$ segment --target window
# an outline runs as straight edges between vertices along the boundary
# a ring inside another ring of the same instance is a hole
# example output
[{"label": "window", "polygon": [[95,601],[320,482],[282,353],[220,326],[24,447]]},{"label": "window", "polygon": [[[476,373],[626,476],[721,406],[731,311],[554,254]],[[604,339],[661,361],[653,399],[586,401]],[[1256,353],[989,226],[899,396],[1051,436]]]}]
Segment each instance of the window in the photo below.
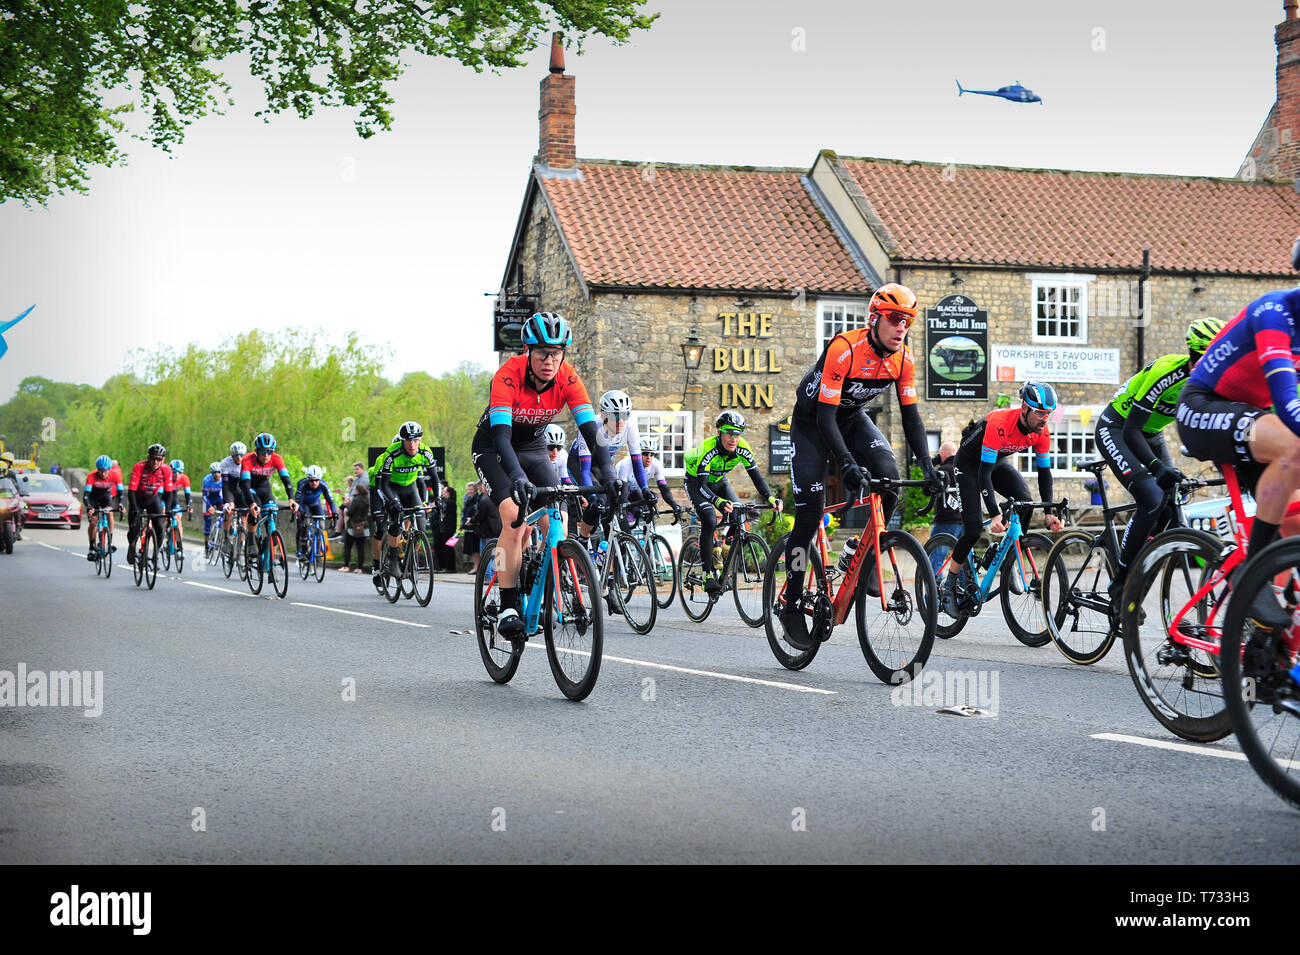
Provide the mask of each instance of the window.
[{"label": "window", "polygon": [[[1050,466],[1054,477],[1087,477],[1086,473],[1075,470],[1075,464],[1101,457],[1096,449],[1094,430],[1096,416],[1100,414],[1106,405],[1063,408],[1060,417],[1053,416],[1048,425],[1052,443]],[[1030,480],[1036,473],[1032,453],[1026,452],[1014,455],[1015,465]],[[1036,484],[1029,480],[1031,493],[1037,494]],[[1086,412],[1087,424],[1083,423],[1085,415],[1080,412]]]},{"label": "window", "polygon": [[866,326],[867,316],[867,303],[851,301],[819,301],[820,331],[819,349],[824,350],[827,344],[835,335],[852,328],[860,328]]},{"label": "window", "polygon": [[688,411],[650,411],[646,412],[633,412],[632,419],[641,437],[658,437],[660,444],[660,460],[666,477],[684,476],[684,457],[693,440],[693,413]]},{"label": "window", "polygon": [[1088,284],[1090,277],[1075,275],[1030,275],[1032,291],[1031,296],[1034,320],[1033,336],[1034,342],[1057,342],[1079,344],[1087,344]]}]

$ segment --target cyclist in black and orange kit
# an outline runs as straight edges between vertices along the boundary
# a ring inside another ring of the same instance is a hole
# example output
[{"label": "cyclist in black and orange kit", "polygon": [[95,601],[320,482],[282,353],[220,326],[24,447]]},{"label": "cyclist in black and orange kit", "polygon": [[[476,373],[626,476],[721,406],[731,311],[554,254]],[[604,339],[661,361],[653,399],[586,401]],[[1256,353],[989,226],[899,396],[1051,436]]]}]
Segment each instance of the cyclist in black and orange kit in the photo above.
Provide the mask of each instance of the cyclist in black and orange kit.
[{"label": "cyclist in black and orange kit", "polygon": [[[904,340],[919,311],[916,296],[907,287],[891,282],[877,289],[868,306],[868,326],[837,334],[799,384],[792,420],[792,483],[795,493],[795,519],[786,550],[787,594],[802,594],[808,555],[824,510],[824,481],[828,462],[838,463],[847,499],[856,500],[870,477],[899,479],[899,470],[891,445],[862,410],[868,401],[892,387],[897,392],[906,442],[922,465],[932,494],[941,491],[944,483],[931,464],[926,433],[917,405],[913,357]],[[788,600],[779,617],[789,643],[802,651],[813,646],[800,600]],[[869,595],[879,596],[873,556],[864,565],[862,573]],[[898,501],[898,491],[881,491],[883,514],[888,521]]]}]

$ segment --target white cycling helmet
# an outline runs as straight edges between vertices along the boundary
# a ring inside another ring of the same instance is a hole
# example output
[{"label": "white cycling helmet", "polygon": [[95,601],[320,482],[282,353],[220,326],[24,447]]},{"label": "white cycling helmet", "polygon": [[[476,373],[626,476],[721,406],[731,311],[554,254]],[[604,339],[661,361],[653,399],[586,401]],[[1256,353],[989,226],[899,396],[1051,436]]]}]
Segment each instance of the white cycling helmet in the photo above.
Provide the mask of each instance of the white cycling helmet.
[{"label": "white cycling helmet", "polygon": [[642,437],[640,442],[642,453],[658,454],[660,450],[660,443],[658,437],[649,436]]},{"label": "white cycling helmet", "polygon": [[545,428],[545,439],[548,447],[563,447],[566,441],[566,434],[562,426],[551,424]]},{"label": "white cycling helmet", "polygon": [[229,449],[232,456],[239,458],[244,457],[247,453],[247,446],[242,442],[236,441],[230,445]]},{"label": "white cycling helmet", "polygon": [[311,465],[305,468],[304,474],[306,478],[311,479],[320,480],[323,476],[323,471],[319,466]]},{"label": "white cycling helmet", "polygon": [[622,391],[612,390],[605,393],[601,396],[599,404],[603,415],[612,415],[620,419],[629,417],[632,410],[632,403],[629,395]]},{"label": "white cycling helmet", "polygon": [[212,462],[209,466],[210,473],[216,475],[221,473],[221,466],[220,462]]}]

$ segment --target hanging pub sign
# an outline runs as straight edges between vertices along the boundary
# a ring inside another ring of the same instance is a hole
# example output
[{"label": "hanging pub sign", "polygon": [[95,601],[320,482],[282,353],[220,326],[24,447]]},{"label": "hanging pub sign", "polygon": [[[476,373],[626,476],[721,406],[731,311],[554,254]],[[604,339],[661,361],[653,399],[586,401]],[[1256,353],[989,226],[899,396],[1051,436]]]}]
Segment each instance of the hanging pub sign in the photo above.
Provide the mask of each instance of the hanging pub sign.
[{"label": "hanging pub sign", "polygon": [[495,300],[493,331],[493,350],[498,352],[505,351],[515,351],[521,348],[519,334],[523,322],[537,311],[535,296],[520,296],[509,298],[498,296]]},{"label": "hanging pub sign", "polygon": [[926,309],[926,395],[928,400],[986,400],[988,396],[988,314],[966,295],[949,295],[940,300],[934,307]]},{"label": "hanging pub sign", "polygon": [[792,442],[791,433],[792,415],[788,415],[779,424],[769,425],[769,474],[786,474],[791,473]]}]

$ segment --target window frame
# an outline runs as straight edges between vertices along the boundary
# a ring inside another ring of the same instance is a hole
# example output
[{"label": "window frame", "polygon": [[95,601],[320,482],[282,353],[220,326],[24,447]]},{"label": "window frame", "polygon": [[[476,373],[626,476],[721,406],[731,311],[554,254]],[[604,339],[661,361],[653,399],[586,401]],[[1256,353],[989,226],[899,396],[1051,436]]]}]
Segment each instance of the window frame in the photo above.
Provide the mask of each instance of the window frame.
[{"label": "window frame", "polygon": [[[819,347],[819,353],[825,350],[826,346],[834,335],[848,329],[865,327],[869,304],[869,300],[849,299],[819,299],[817,303],[817,327]],[[826,335],[827,310],[837,308],[843,311],[843,328],[837,330],[830,335]],[[861,321],[857,323],[849,323],[848,311],[852,308],[861,308]]]},{"label": "window frame", "polygon": [[[1037,344],[1087,345],[1090,308],[1089,285],[1096,280],[1096,276],[1074,273],[1040,273],[1027,275],[1030,282],[1030,302],[1031,342]],[[1052,319],[1040,319],[1038,315],[1040,289],[1050,288],[1078,288],[1079,295],[1077,323],[1078,333],[1071,335],[1053,335],[1040,332],[1040,322],[1056,322],[1058,326],[1067,319],[1059,317]]]},{"label": "window frame", "polygon": [[[1053,443],[1051,471],[1053,478],[1085,478],[1088,474],[1075,469],[1074,465],[1081,461],[1094,460],[1102,456],[1095,445],[1095,420],[1108,405],[1104,403],[1073,406],[1062,406],[1060,418],[1049,420],[1049,432]],[[1037,469],[1033,466],[1033,452],[1021,452],[1012,456],[1018,469],[1027,480],[1036,476]],[[1076,453],[1070,448],[1070,442],[1076,438],[1081,438],[1082,450]],[[1080,412],[1085,409],[1092,409],[1087,425],[1083,424]],[[1065,442],[1065,451],[1058,450],[1062,438]],[[1065,467],[1057,466],[1064,459]],[[1071,425],[1067,429],[1062,425]]]},{"label": "window frame", "polygon": [[[659,453],[659,458],[665,478],[677,477],[681,478],[685,476],[684,460],[686,451],[694,445],[694,412],[685,409],[675,412],[670,409],[651,409],[640,411],[633,411],[631,419],[641,437],[655,436],[660,438],[661,449]],[[673,454],[680,455],[681,467],[669,467],[663,439],[672,431],[659,432],[652,430],[651,424],[660,425],[664,423],[664,419],[683,422],[681,434],[683,443],[680,450],[674,450]]]}]

